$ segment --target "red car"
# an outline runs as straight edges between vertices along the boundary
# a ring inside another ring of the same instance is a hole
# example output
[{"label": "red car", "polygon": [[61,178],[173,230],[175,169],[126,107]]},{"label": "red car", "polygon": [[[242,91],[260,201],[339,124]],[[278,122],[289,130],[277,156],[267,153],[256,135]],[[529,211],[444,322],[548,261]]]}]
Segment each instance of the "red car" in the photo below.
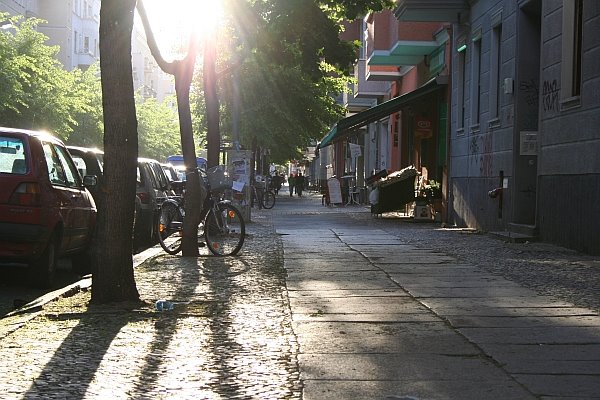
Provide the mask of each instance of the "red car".
[{"label": "red car", "polygon": [[28,264],[32,283],[40,287],[51,287],[55,272],[57,258],[66,255],[74,256],[73,266],[83,272],[88,272],[89,268],[88,250],[94,233],[96,218],[96,206],[92,197],[86,186],[94,186],[97,179],[93,176],[81,177],[67,149],[60,140],[44,132],[40,132],[0,127],[0,264],[12,263]]}]

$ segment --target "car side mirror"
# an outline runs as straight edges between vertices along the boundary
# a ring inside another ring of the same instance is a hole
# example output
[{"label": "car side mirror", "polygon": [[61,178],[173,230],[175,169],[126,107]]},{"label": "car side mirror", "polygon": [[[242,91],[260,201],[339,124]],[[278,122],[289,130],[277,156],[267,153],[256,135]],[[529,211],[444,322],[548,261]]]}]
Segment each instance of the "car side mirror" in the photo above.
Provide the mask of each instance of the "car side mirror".
[{"label": "car side mirror", "polygon": [[85,175],[83,178],[83,182],[84,186],[88,188],[90,187],[94,187],[98,184],[98,180],[97,176],[93,175]]}]

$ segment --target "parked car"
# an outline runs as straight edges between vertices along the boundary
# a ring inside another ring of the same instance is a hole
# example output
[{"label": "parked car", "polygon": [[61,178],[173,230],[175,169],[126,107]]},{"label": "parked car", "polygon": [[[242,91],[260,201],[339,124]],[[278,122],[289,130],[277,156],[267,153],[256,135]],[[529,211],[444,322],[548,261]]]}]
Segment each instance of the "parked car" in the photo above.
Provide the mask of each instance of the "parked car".
[{"label": "parked car", "polygon": [[[134,247],[140,247],[153,244],[156,236],[154,221],[158,218],[158,211],[159,207],[170,192],[168,180],[158,161],[139,157],[137,165],[137,177],[134,222],[133,231]],[[93,173],[103,179],[104,153],[97,149],[67,146],[80,172]],[[98,193],[92,192],[95,197]]]},{"label": "parked car", "polygon": [[96,205],[87,187],[95,187],[97,177],[88,175],[82,178],[64,144],[58,139],[46,133],[42,132],[0,127],[0,262],[5,263],[28,264],[31,283],[41,287],[48,287],[52,285],[58,258],[67,255],[75,258],[74,266],[82,269],[89,268],[89,251],[96,222]]},{"label": "parked car", "polygon": [[[103,178],[104,160],[103,162],[104,152],[96,148],[91,148],[72,146],[67,146],[68,151],[69,151],[78,170],[81,176],[92,175],[96,176],[98,179],[99,184]],[[89,189],[97,205],[99,201],[98,192],[100,185],[94,187]]]},{"label": "parked car", "polygon": [[138,158],[138,170],[137,195],[140,200],[138,212],[138,218],[139,222],[136,226],[135,236],[141,240],[141,243],[148,244],[153,244],[157,241],[156,223],[159,213],[160,206],[168,196],[172,196],[176,194],[171,190],[169,182],[159,162],[156,160],[144,158]]},{"label": "parked car", "polygon": [[183,194],[184,185],[184,181],[181,172],[176,169],[172,164],[168,164],[162,163],[161,166],[166,176],[169,181],[169,187],[175,194],[179,196]]}]

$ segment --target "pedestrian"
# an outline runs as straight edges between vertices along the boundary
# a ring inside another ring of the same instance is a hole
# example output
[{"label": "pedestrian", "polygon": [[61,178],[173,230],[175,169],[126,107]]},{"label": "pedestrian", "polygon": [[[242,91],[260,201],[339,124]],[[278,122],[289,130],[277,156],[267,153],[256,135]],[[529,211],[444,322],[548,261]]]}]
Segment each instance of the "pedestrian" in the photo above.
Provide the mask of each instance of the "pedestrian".
[{"label": "pedestrian", "polygon": [[292,172],[290,175],[288,179],[289,190],[290,196],[291,197],[293,196],[295,183],[295,178]]},{"label": "pedestrian", "polygon": [[304,177],[301,172],[299,172],[296,177],[295,180],[294,184],[295,184],[296,191],[299,197],[301,197],[302,196],[302,192],[304,188],[305,181]]},{"label": "pedestrian", "polygon": [[276,170],[275,175],[273,178],[273,188],[276,194],[278,195],[278,194],[281,189],[283,180],[283,176],[280,175],[278,171],[277,172]]}]

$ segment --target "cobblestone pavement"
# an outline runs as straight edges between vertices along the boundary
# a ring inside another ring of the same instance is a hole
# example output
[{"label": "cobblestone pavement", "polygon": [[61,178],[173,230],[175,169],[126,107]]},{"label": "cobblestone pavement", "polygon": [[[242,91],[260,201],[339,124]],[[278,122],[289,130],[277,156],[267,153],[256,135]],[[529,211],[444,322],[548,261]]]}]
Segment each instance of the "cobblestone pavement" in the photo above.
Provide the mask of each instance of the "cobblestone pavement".
[{"label": "cobblestone pavement", "polygon": [[[12,334],[5,334],[0,344],[0,399],[145,398],[233,399],[240,398],[283,399],[300,398],[301,389],[296,358],[297,344],[291,328],[290,315],[286,294],[281,245],[267,219],[249,225],[249,235],[241,257],[204,257],[193,259],[161,255],[136,268],[136,279],[139,292],[147,305],[143,307],[124,307],[88,306],[90,294],[85,292],[47,304],[41,314],[24,324]],[[168,299],[178,303],[173,311],[157,312],[154,306],[156,299]],[[1,319],[0,327],[5,327],[22,323],[23,316]]]}]

